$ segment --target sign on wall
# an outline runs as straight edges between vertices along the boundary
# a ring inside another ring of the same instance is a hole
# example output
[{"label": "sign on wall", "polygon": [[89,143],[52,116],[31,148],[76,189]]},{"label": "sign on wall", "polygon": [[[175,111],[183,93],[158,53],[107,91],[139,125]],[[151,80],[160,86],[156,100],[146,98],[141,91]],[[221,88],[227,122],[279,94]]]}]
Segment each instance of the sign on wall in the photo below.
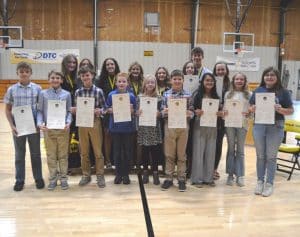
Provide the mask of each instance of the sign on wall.
[{"label": "sign on wall", "polygon": [[79,49],[67,49],[49,50],[45,50],[25,49],[21,49],[14,48],[10,49],[10,63],[12,64],[16,64],[22,61],[24,61],[33,64],[60,64],[62,61],[63,57],[67,55],[68,54],[74,54],[78,59],[79,57]]},{"label": "sign on wall", "polygon": [[231,57],[227,57],[217,56],[216,62],[221,61],[222,61],[226,62],[230,71],[245,71],[243,72],[250,71],[259,71],[260,65],[260,58],[244,58],[234,57],[236,58]]}]

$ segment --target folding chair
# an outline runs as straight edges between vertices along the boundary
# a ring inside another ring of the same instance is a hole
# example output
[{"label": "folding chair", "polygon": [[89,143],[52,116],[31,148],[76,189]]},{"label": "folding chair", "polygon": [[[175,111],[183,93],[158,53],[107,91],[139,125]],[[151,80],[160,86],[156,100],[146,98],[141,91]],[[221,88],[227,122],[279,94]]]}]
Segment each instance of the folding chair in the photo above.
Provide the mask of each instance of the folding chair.
[{"label": "folding chair", "polygon": [[284,128],[287,133],[290,132],[299,133],[299,134],[296,134],[295,139],[297,140],[297,144],[288,144],[282,143],[279,148],[279,153],[285,153],[290,154],[293,156],[290,158],[277,158],[277,170],[285,173],[289,174],[288,179],[286,180],[290,180],[294,170],[300,170],[299,156],[300,154],[300,122],[299,120],[286,120],[285,123],[285,128]]}]

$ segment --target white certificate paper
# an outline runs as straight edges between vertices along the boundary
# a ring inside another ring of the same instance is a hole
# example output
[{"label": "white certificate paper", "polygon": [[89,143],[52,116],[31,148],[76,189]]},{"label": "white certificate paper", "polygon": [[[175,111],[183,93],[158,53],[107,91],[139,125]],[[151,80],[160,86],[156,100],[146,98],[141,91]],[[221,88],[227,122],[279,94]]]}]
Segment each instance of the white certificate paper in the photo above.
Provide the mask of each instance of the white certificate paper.
[{"label": "white certificate paper", "polygon": [[13,110],[12,110],[17,131],[17,135],[18,137],[21,136],[32,134],[37,132],[36,127],[34,121],[31,105],[25,105],[23,106],[13,107]]},{"label": "white certificate paper", "polygon": [[141,96],[140,99],[140,110],[142,111],[140,116],[139,117],[139,126],[156,126],[157,116],[157,98],[155,97],[145,97]]},{"label": "white certificate paper", "polygon": [[256,93],[255,96],[255,107],[256,105],[255,114],[255,123],[258,124],[274,124],[275,122],[275,93]]},{"label": "white certificate paper", "polygon": [[183,89],[191,94],[193,94],[194,91],[198,88],[200,84],[199,83],[199,79],[198,75],[184,75],[184,80]]},{"label": "white certificate paper", "polygon": [[217,93],[220,99],[221,98],[222,98],[223,87],[223,83],[224,79],[223,77],[217,76],[216,79],[216,87]]},{"label": "white certificate paper", "polygon": [[50,129],[64,129],[65,125],[66,115],[66,101],[60,100],[48,100],[47,122],[47,128]]},{"label": "white certificate paper", "polygon": [[79,127],[93,127],[94,125],[94,114],[95,102],[95,98],[87,97],[77,97],[76,117],[76,126]]},{"label": "white certificate paper", "polygon": [[217,117],[216,113],[217,113],[219,106],[219,101],[218,99],[214,99],[204,98],[202,101],[202,109],[204,112],[200,118],[200,126],[211,127],[216,127],[217,123]]},{"label": "white certificate paper", "polygon": [[112,100],[113,114],[114,122],[126,122],[131,121],[130,99],[130,98],[128,93],[124,93],[122,94],[116,94],[112,95]]},{"label": "white certificate paper", "polygon": [[187,126],[186,112],[187,108],[187,99],[185,98],[181,98],[175,99],[169,98],[168,101],[168,128],[186,128]]},{"label": "white certificate paper", "polygon": [[244,111],[244,105],[242,101],[233,99],[227,99],[225,102],[225,107],[228,112],[227,116],[225,118],[225,127],[231,127],[238,128],[242,128],[243,122],[243,116],[242,112]]}]

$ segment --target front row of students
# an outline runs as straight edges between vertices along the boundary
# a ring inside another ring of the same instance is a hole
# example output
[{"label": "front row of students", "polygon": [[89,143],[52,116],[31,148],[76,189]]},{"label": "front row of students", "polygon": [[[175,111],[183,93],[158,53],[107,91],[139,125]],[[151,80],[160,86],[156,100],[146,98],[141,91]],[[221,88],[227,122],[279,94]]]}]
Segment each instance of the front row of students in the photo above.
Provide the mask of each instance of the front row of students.
[{"label": "front row of students", "polygon": [[[19,82],[9,88],[5,96],[6,114],[13,132],[15,151],[16,183],[13,190],[19,191],[23,189],[25,177],[25,145],[28,138],[31,156],[32,168],[37,188],[44,188],[44,183],[41,171],[41,158],[39,144],[39,133],[22,136],[18,136],[13,117],[13,107],[30,104],[38,127],[44,132],[49,172],[49,182],[48,189],[53,190],[56,186],[59,178],[62,189],[68,189],[67,174],[67,158],[69,139],[69,128],[72,118],[71,113],[76,114],[76,102],[78,97],[91,97],[95,99],[94,113],[95,117],[93,128],[79,127],[79,134],[82,170],[82,177],[78,185],[83,186],[91,182],[91,169],[88,154],[91,141],[95,156],[97,184],[100,188],[105,188],[104,169],[104,158],[102,152],[102,131],[101,119],[105,114],[109,114],[109,131],[112,137],[113,151],[113,158],[116,168],[115,184],[130,184],[129,174],[134,147],[133,135],[138,128],[137,141],[142,148],[143,162],[143,183],[149,183],[148,165],[152,159],[153,184],[160,184],[158,173],[158,160],[163,143],[166,162],[165,172],[167,177],[162,184],[161,188],[167,191],[173,184],[176,164],[177,167],[178,191],[186,191],[186,147],[188,138],[189,120],[194,117],[192,142],[193,146],[191,178],[191,184],[200,187],[205,184],[214,186],[215,157],[217,128],[200,126],[200,118],[206,112],[202,108],[202,102],[204,98],[219,99],[216,89],[216,80],[213,74],[205,73],[198,89],[191,95],[183,89],[184,76],[180,70],[174,70],[171,74],[171,89],[165,91],[162,97],[157,95],[157,83],[154,76],[146,76],[142,86],[142,96],[158,97],[156,127],[138,126],[136,118],[144,112],[139,109],[139,102],[129,88],[128,75],[124,73],[119,73],[116,78],[116,89],[109,93],[106,102],[102,90],[93,85],[94,72],[89,67],[82,67],[79,72],[83,85],[75,92],[75,107],[71,107],[71,94],[61,88],[62,78],[61,72],[51,71],[48,76],[50,88],[42,91],[40,87],[30,81],[32,70],[30,65],[26,63],[19,63],[17,67]],[[257,176],[258,180],[255,194],[269,196],[273,193],[273,183],[276,166],[276,156],[283,134],[284,115],[293,113],[292,101],[286,89],[282,87],[277,69],[270,67],[264,71],[260,85],[252,94],[248,91],[246,75],[239,73],[235,74],[232,80],[230,89],[225,95],[225,104],[227,99],[234,99],[239,100],[245,105],[242,113],[243,119],[243,124],[241,128],[226,127],[228,146],[226,163],[227,185],[233,185],[235,175],[237,186],[244,186],[245,167],[244,162],[244,144],[248,125],[247,120],[251,113],[255,113],[255,94],[262,92],[271,92],[276,94],[275,125],[255,124],[253,132],[257,154]],[[172,98],[186,98],[187,104],[186,118],[187,122],[186,128],[168,128],[168,101]],[[66,101],[66,111],[65,128],[61,130],[47,128],[47,113],[49,100]],[[115,122],[113,115],[113,94],[128,93],[130,99],[132,118],[130,122]],[[228,113],[225,107],[220,107],[216,116],[225,119]],[[159,122],[162,117],[166,123]],[[248,100],[251,104],[248,110]]]}]

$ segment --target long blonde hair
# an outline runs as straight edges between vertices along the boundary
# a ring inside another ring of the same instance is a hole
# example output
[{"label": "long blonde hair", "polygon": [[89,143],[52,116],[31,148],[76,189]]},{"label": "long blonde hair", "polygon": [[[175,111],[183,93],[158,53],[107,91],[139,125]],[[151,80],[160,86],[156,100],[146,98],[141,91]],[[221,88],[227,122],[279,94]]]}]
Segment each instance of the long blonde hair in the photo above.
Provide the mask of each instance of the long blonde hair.
[{"label": "long blonde hair", "polygon": [[[143,81],[142,88],[142,95],[145,96],[156,97],[157,95],[157,82],[155,77],[156,76],[152,75],[149,74],[145,76]],[[153,80],[155,84],[155,89],[154,87],[153,92],[149,95],[146,94],[146,85],[149,80]]]},{"label": "long blonde hair", "polygon": [[236,90],[234,82],[237,76],[239,75],[243,76],[244,80],[244,85],[242,89],[243,94],[245,99],[249,100],[250,98],[250,93],[248,87],[247,79],[246,75],[240,72],[237,73],[233,76],[231,81],[230,86],[229,92],[227,98],[229,99],[233,97],[234,93]]}]

